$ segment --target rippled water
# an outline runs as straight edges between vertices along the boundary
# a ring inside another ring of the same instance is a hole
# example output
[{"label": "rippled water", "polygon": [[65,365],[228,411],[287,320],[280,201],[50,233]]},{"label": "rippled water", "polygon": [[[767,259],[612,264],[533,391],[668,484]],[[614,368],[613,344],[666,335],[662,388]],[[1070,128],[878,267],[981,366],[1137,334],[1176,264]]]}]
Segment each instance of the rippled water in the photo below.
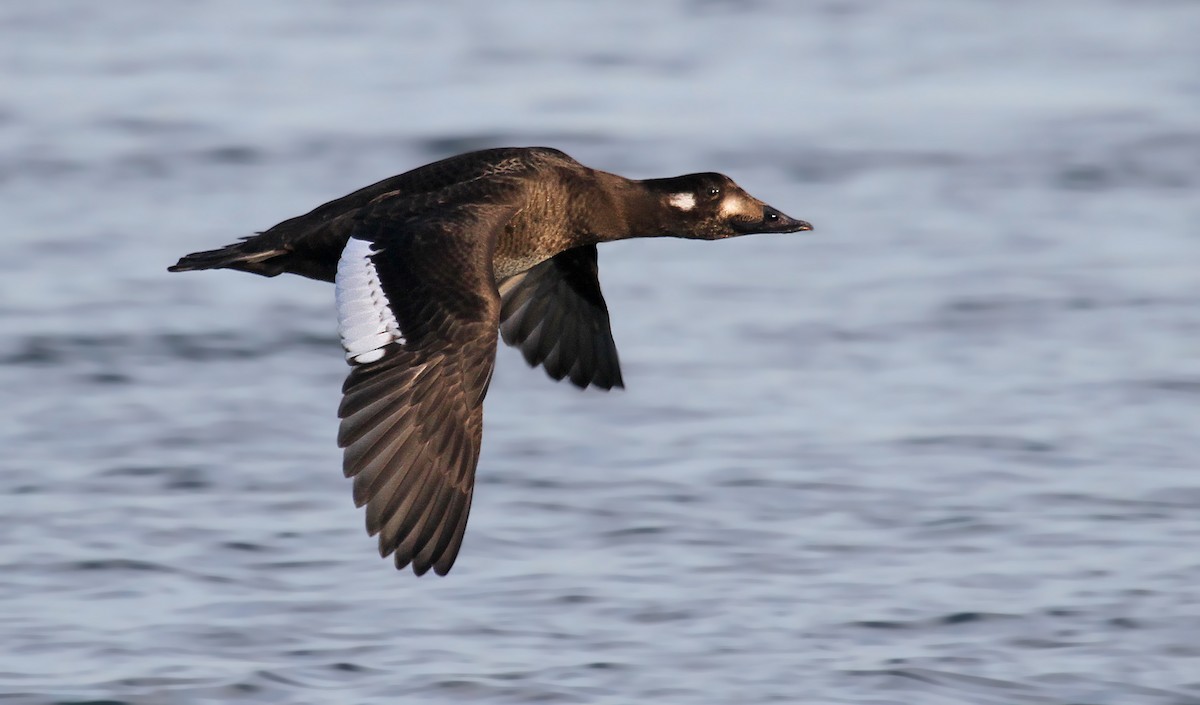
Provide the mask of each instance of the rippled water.
[{"label": "rippled water", "polygon": [[[1187,2],[835,2],[409,3],[63,2],[0,5],[0,327],[0,636],[0,700],[22,703],[394,702],[711,703],[1200,703],[1200,42],[1200,6]],[[164,268],[185,252],[218,246],[375,180],[450,153],[497,144],[553,144],[590,165],[641,178],[720,169],[769,202],[818,226],[814,233],[723,242],[635,241],[605,246],[600,263],[629,390],[580,394],[502,350],[487,407],[487,432],[470,529],[453,574],[419,580],[377,559],[339,471],[335,413],[343,373],[328,284],[225,272],[169,276]]]}]

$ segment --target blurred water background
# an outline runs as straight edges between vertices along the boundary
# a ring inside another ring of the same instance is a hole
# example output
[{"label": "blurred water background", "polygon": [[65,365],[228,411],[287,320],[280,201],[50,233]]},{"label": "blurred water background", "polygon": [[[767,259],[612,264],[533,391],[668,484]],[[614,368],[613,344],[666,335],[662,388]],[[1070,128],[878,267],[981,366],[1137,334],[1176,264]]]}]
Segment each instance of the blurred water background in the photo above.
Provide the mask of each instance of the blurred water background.
[{"label": "blurred water background", "polygon": [[[709,2],[188,2],[50,0],[0,4],[0,702],[26,703],[464,703],[1200,703],[1200,3],[1170,0]],[[179,254],[220,246],[373,181],[469,148],[531,144],[558,146],[588,165],[639,178],[718,169],[788,214],[814,222],[816,232],[719,242],[633,241],[602,247],[601,270],[629,388],[622,393],[578,393],[502,349],[490,396],[478,489],[465,547],[450,577],[417,579],[377,559],[341,474],[335,415],[344,368],[328,285],[288,276],[270,280],[233,272],[167,275]]]}]

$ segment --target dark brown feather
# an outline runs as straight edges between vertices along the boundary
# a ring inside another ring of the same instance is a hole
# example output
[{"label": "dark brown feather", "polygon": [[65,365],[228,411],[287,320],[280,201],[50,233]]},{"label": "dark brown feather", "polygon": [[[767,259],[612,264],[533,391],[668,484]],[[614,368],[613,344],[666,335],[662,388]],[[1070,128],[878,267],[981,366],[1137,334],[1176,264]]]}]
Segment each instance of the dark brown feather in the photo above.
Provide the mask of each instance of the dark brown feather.
[{"label": "dark brown feather", "polygon": [[[598,273],[596,243],[631,238],[669,236],[713,240],[759,232],[793,232],[812,228],[751,197],[725,175],[709,173],[636,181],[586,167],[556,149],[532,147],[483,150],[445,159],[372,184],[227,247],[183,256],[170,271],[228,268],[269,276],[286,273],[334,282],[343,251],[372,294],[365,309],[380,308],[385,347],[355,351],[349,357],[355,362],[343,388],[338,443],[344,450],[343,470],[353,481],[354,503],[365,508],[367,530],[379,538],[380,553],[417,572],[448,573],[461,547],[471,505],[482,434],[482,403],[493,373],[498,327],[506,343],[518,347],[530,365],[541,365],[552,378],[605,389],[624,386]],[[346,250],[351,237],[373,244]]]},{"label": "dark brown feather", "polygon": [[[344,473],[354,479],[355,504],[366,505],[367,532],[379,536],[380,555],[394,554],[398,568],[411,564],[417,575],[441,565],[442,573],[453,564],[465,526],[482,436],[482,403],[494,361],[500,305],[490,263],[496,234],[510,218],[514,208],[464,206],[459,209],[445,209],[430,217],[409,219],[402,230],[374,229],[369,218],[360,230],[371,235],[380,281],[406,341],[388,345],[382,360],[352,367],[340,407],[339,444],[344,447]],[[438,258],[453,259],[453,268]]]},{"label": "dark brown feather", "polygon": [[623,386],[618,355],[611,331],[609,313],[599,286],[596,245],[587,245],[568,250],[501,283],[501,332],[506,343],[519,348],[530,366],[542,365],[551,378],[558,380],[568,377],[579,388],[594,386],[604,390]]}]

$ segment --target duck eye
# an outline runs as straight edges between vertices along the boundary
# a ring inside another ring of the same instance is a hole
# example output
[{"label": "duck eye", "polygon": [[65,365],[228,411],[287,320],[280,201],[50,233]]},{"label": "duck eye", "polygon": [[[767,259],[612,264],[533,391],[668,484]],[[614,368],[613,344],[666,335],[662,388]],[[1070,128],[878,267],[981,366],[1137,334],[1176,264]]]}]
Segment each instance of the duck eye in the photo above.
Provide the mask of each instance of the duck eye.
[{"label": "duck eye", "polygon": [[715,196],[720,194],[720,190],[717,186],[711,186],[707,188],[707,196]]},{"label": "duck eye", "polygon": [[778,214],[774,213],[767,213],[765,220],[768,222],[776,222],[779,218]]}]

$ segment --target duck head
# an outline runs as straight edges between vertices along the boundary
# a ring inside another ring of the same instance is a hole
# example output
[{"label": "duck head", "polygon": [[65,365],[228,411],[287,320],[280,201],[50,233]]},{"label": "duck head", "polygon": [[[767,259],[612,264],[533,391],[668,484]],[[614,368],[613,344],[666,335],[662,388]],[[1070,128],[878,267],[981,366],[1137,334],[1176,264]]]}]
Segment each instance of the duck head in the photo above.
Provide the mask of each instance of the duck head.
[{"label": "duck head", "polygon": [[790,217],[749,194],[728,177],[718,173],[698,173],[670,178],[646,180],[642,182],[660,202],[661,224],[665,235],[693,239],[715,240],[755,233],[786,233],[813,230],[812,224]]}]

